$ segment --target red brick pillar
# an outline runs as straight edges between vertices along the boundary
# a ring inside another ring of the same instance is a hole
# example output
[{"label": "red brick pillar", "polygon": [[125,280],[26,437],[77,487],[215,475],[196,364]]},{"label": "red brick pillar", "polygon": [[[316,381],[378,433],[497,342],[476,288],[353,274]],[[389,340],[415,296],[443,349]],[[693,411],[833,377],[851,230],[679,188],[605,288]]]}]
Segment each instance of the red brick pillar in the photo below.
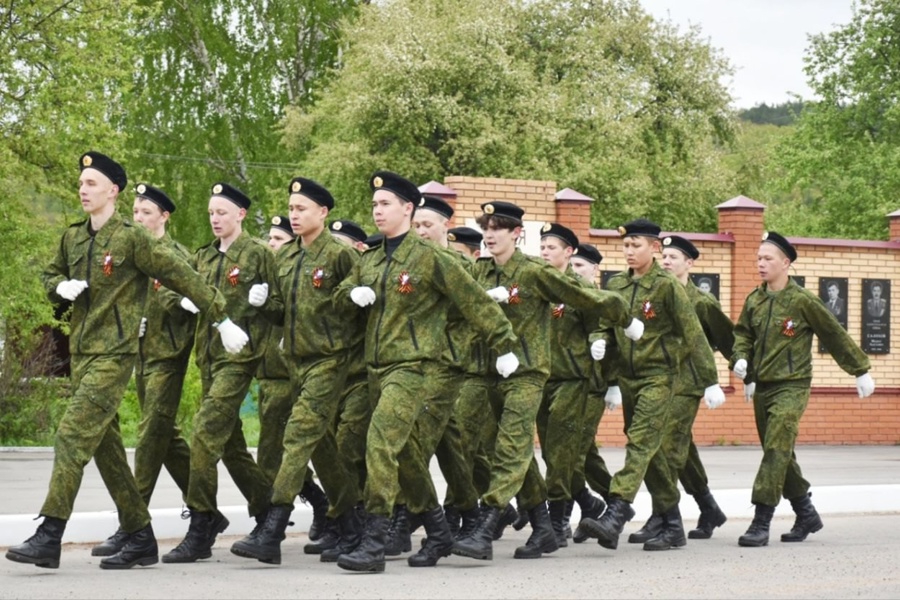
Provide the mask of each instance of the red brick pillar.
[{"label": "red brick pillar", "polygon": [[556,222],[569,228],[578,236],[580,241],[586,242],[589,236],[591,203],[595,200],[568,187],[555,194],[556,210]]},{"label": "red brick pillar", "polygon": [[[451,188],[433,180],[419,187],[420,192],[424,195],[428,195],[438,197],[446,201],[455,211],[456,207],[457,192]],[[448,228],[452,228],[456,226],[454,223],[456,215],[449,221]]]},{"label": "red brick pillar", "polygon": [[900,242],[900,209],[887,215],[889,222],[889,241],[894,242]]}]

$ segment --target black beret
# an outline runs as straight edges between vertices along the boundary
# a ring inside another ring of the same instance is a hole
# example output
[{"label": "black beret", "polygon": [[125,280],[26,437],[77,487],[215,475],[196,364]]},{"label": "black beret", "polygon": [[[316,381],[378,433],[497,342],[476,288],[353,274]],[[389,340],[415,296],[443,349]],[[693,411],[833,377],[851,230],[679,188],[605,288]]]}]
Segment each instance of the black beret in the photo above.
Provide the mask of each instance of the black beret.
[{"label": "black beret", "polygon": [[374,192],[380,189],[385,189],[393,193],[403,200],[418,205],[422,195],[417,186],[408,180],[394,173],[387,171],[376,171],[370,179],[370,188]]},{"label": "black beret", "polygon": [[509,218],[521,223],[525,210],[510,202],[498,201],[481,204],[482,213],[492,216],[500,216]]},{"label": "black beret", "polygon": [[288,217],[284,216],[274,216],[271,220],[272,227],[281,229],[293,237],[297,237],[296,236],[293,231]]},{"label": "black beret", "polygon": [[483,238],[483,234],[475,229],[468,227],[456,227],[448,230],[447,239],[451,242],[461,243],[462,244],[476,249],[480,249]]},{"label": "black beret", "polygon": [[139,183],[135,189],[136,194],[143,198],[151,201],[158,205],[162,210],[170,213],[174,213],[176,209],[175,205],[169,197],[160,189],[144,183]]},{"label": "black beret", "polygon": [[334,206],[334,199],[331,193],[323,186],[312,180],[300,177],[296,177],[291,180],[289,191],[292,194],[300,194],[307,197],[318,204],[331,210]]},{"label": "black beret", "polygon": [[576,250],[573,255],[598,265],[603,261],[603,257],[599,250],[594,246],[590,244],[585,244],[583,243],[578,245]]},{"label": "black beret", "polygon": [[792,262],[796,261],[797,257],[797,253],[794,247],[784,236],[773,231],[764,232],[762,236],[762,241],[770,243],[779,248],[787,257]]},{"label": "black beret", "polygon": [[366,238],[364,242],[370,249],[381,244],[384,239],[384,235],[381,233],[374,233],[374,234]]},{"label": "black beret", "polygon": [[367,236],[364,230],[355,222],[348,220],[333,220],[329,225],[329,230],[335,233],[344,235],[356,241],[365,243]]},{"label": "black beret", "polygon": [[418,209],[426,209],[431,210],[449,219],[454,215],[454,209],[444,200],[436,196],[428,195],[423,195],[418,204]]},{"label": "black beret", "polygon": [[700,257],[700,253],[693,243],[686,239],[680,236],[666,236],[662,242],[664,247],[668,247],[675,248],[683,252],[690,259],[695,260]]},{"label": "black beret", "polygon": [[654,223],[644,218],[639,218],[618,227],[617,230],[622,237],[635,236],[658,238],[661,228]]},{"label": "black beret", "polygon": [[574,249],[578,246],[579,242],[577,237],[572,230],[560,224],[547,222],[542,226],[541,233],[541,238],[547,237],[549,236],[558,238]]},{"label": "black beret", "polygon": [[113,184],[117,185],[120,191],[124,190],[127,184],[127,175],[122,165],[105,155],[94,151],[89,151],[81,156],[80,161],[80,168],[82,171],[86,168],[92,168],[97,170],[109,178]]},{"label": "black beret", "polygon": [[243,192],[224,182],[220,182],[213,185],[211,189],[211,195],[226,198],[245,210],[249,208],[251,204],[251,200]]}]

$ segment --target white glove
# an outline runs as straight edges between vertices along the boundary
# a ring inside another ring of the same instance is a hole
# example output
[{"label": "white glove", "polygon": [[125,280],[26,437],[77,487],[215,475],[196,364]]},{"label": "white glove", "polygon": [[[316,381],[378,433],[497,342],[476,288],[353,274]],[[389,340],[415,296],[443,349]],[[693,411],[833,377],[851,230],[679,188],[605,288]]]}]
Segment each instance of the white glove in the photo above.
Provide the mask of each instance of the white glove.
[{"label": "white glove", "polygon": [[279,342],[278,347],[280,351],[283,351],[284,349],[284,338],[282,337]]},{"label": "white glove", "polygon": [[622,398],[621,391],[619,386],[610,386],[605,395],[605,401],[607,409],[611,411],[615,410],[616,407],[621,406],[622,402]]},{"label": "white glove", "polygon": [[502,286],[498,286],[487,291],[488,296],[493,300],[498,303],[508,303],[509,297],[509,293],[506,287]]},{"label": "white glove", "polygon": [[706,388],[704,394],[704,399],[707,405],[710,409],[714,409],[724,404],[726,398],[723,390],[719,384],[715,384]]},{"label": "white glove", "polygon": [[498,357],[495,364],[497,372],[504,378],[508,378],[511,374],[515,372],[519,366],[519,361],[513,352],[510,352]]},{"label": "white glove", "polygon": [[598,339],[592,343],[590,348],[592,357],[594,360],[599,361],[603,359],[605,355],[606,349],[606,340]]},{"label": "white glove", "polygon": [[635,318],[633,318],[630,324],[624,330],[625,336],[632,340],[638,340],[642,337],[644,330],[644,326],[643,322]]},{"label": "white glove", "polygon": [[56,294],[69,301],[73,301],[88,287],[88,283],[83,280],[66,280],[59,283],[56,289]]},{"label": "white glove", "polygon": [[860,398],[866,398],[872,395],[875,390],[875,383],[871,376],[867,373],[856,377],[856,383],[858,394]]},{"label": "white glove", "polygon": [[352,301],[360,307],[365,307],[374,303],[376,299],[376,295],[372,288],[365,286],[359,286],[352,289],[350,295]]},{"label": "white glove", "polygon": [[256,307],[260,307],[264,305],[268,296],[268,286],[267,282],[262,284],[254,284],[250,289],[248,296],[248,300],[251,305]]},{"label": "white glove", "polygon": [[183,297],[179,305],[185,310],[193,314],[199,314],[199,309],[188,297]]},{"label": "white glove", "polygon": [[228,318],[227,318],[215,326],[219,332],[223,345],[226,351],[233,354],[240,352],[249,340],[248,336],[240,327],[236,325]]},{"label": "white glove", "polygon": [[145,335],[146,331],[147,323],[147,319],[146,317],[142,317],[140,322],[139,329],[139,337],[143,337]]},{"label": "white glove", "polygon": [[755,393],[756,383],[751,381],[749,384],[744,384],[744,393],[746,402],[753,402],[753,397]]},{"label": "white glove", "polygon": [[748,362],[744,359],[739,359],[735,364],[733,370],[736,376],[742,380],[747,377]]}]

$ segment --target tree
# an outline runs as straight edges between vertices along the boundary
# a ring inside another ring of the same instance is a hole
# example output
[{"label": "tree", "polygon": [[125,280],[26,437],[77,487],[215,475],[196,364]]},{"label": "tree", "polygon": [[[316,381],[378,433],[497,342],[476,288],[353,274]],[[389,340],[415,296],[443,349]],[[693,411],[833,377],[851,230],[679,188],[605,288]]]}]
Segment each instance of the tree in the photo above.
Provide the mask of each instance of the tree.
[{"label": "tree", "polygon": [[900,187],[900,44],[900,0],[859,0],[849,23],[811,38],[805,59],[808,84],[821,100],[808,104],[798,120],[795,133],[779,146],[776,162],[783,173],[777,181],[779,191],[794,193],[797,198],[791,203],[774,205],[767,216],[768,223],[790,234],[828,237],[885,238],[886,232],[885,215],[898,208],[897,194]]},{"label": "tree", "polygon": [[671,229],[711,229],[715,224],[714,204],[728,196],[728,175],[722,164],[721,148],[733,139],[734,116],[729,108],[730,98],[720,80],[731,72],[725,60],[700,39],[698,29],[681,32],[670,23],[653,21],[634,0],[608,0],[588,2],[481,0],[461,3],[450,0],[393,0],[368,6],[348,32],[343,64],[314,107],[289,111],[284,121],[284,144],[302,156],[304,170],[336,191],[343,214],[360,219],[368,213],[366,180],[373,169],[390,168],[420,182],[456,175],[551,179],[595,197],[593,224],[610,227],[638,214],[658,219]]}]

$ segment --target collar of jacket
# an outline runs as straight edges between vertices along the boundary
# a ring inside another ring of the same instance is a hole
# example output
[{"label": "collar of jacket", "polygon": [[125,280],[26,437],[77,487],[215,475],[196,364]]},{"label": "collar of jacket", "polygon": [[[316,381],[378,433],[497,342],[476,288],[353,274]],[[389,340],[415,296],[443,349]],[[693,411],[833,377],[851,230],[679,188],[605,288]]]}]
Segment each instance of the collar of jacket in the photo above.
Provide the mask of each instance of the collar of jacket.
[{"label": "collar of jacket", "polygon": [[[244,248],[252,242],[249,236],[244,230],[239,235],[224,253],[225,257],[231,261],[236,262]],[[218,257],[220,253],[219,248],[220,240],[216,240],[208,247],[213,251],[208,253],[204,260],[211,261]]]},{"label": "collar of jacket", "polygon": [[294,240],[282,247],[285,256],[292,259],[305,252],[311,260],[315,260],[330,243],[340,243],[330,233],[326,228],[322,233],[316,238],[310,246],[304,248],[300,236],[296,236]]},{"label": "collar of jacket", "polygon": [[[391,256],[391,262],[402,264],[406,263],[414,249],[426,243],[411,229],[410,229],[400,244],[393,252]],[[379,264],[387,260],[384,242],[374,250],[376,254],[375,264]]]},{"label": "collar of jacket", "polygon": [[778,305],[784,307],[789,307],[792,303],[792,299],[797,291],[803,289],[790,277],[787,284],[781,291],[771,293],[775,295],[770,295],[767,283],[763,283],[758,286],[755,291],[757,297],[754,302],[754,306],[763,304],[771,298]]},{"label": "collar of jacket", "polygon": [[[113,235],[124,222],[124,219],[115,211],[106,223],[93,236],[94,242],[101,247],[106,247]],[[78,229],[78,234],[76,238],[76,244],[81,244],[90,242],[92,236],[89,234],[90,217]]]},{"label": "collar of jacket", "polygon": [[638,278],[633,278],[633,270],[629,268],[627,272],[627,276],[630,283],[640,288],[643,288],[648,290],[652,288],[655,281],[658,277],[667,275],[667,273],[661,266],[658,261],[654,258],[651,266],[647,273]]},{"label": "collar of jacket", "polygon": [[492,262],[490,273],[494,273],[498,272],[502,274],[508,274],[509,278],[514,275],[516,271],[522,264],[528,260],[526,256],[521,252],[519,248],[516,248],[508,261],[504,265],[500,265],[493,260],[490,261]]}]

